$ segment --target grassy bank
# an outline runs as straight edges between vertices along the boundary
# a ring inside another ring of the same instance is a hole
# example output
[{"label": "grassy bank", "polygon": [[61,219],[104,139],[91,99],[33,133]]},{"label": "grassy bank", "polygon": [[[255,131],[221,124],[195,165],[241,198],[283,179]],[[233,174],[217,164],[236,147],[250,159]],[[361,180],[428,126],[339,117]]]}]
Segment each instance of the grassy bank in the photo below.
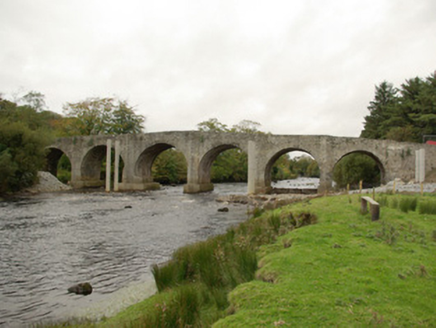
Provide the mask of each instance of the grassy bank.
[{"label": "grassy bank", "polygon": [[360,214],[359,195],[319,198],[266,212],[213,239],[185,247],[175,253],[172,261],[165,266],[153,268],[160,292],[153,297],[131,307],[116,316],[97,323],[82,323],[82,327],[249,327],[384,326],[391,327],[431,326],[436,325],[436,261],[436,216],[432,204],[436,203],[436,197],[418,197],[391,195],[376,196],[382,205],[380,222],[372,222],[369,215]]},{"label": "grassy bank", "polygon": [[409,196],[387,195],[376,197],[384,205],[381,210],[381,221],[371,222],[370,217],[359,213],[359,195],[350,198],[346,196],[321,198],[307,203],[294,204],[291,211],[309,210],[318,216],[318,224],[296,230],[284,236],[275,244],[262,247],[259,253],[260,258],[257,280],[238,286],[230,295],[230,301],[234,314],[217,322],[213,328],[230,327],[356,327],[368,326],[399,327],[436,326],[436,320],[436,214],[424,214],[431,204],[436,202],[436,197],[417,198]]}]

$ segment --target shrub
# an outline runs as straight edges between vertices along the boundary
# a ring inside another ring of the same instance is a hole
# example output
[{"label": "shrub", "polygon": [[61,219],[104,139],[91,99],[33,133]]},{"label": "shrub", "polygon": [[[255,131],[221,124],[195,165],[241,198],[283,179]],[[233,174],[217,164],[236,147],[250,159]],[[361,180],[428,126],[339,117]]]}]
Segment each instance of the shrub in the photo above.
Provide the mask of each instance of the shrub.
[{"label": "shrub", "polygon": [[12,123],[5,121],[0,123],[0,193],[11,192],[15,192],[32,185],[37,180],[37,171],[41,169],[45,162],[45,146],[47,142],[43,134],[35,131],[31,131],[24,123]]}]

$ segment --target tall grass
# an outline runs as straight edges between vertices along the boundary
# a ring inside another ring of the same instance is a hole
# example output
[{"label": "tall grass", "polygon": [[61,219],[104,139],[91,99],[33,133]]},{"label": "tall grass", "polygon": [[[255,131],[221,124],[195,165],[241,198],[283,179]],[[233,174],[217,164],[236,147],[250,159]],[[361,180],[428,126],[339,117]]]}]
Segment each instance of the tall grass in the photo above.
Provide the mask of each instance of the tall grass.
[{"label": "tall grass", "polygon": [[143,327],[171,327],[178,328],[191,327],[198,319],[200,311],[201,299],[201,293],[198,292],[198,287],[193,285],[185,285],[179,287],[173,295],[169,298],[168,302],[157,303],[152,311],[144,316],[137,324]]},{"label": "tall grass", "polygon": [[419,203],[419,213],[422,214],[436,214],[436,201],[434,200],[427,200]]},{"label": "tall grass", "polygon": [[410,211],[416,211],[416,210],[418,206],[418,197],[393,196],[389,196],[389,197],[385,194],[380,196],[378,200],[377,200],[381,206],[387,206],[394,209],[398,209],[403,212],[408,213]]},{"label": "tall grass", "polygon": [[[183,247],[176,251],[170,261],[162,266],[153,266],[152,270],[159,293],[172,293],[169,301],[164,304],[158,304],[152,313],[148,313],[143,319],[142,326],[149,327],[202,327],[209,326],[217,319],[225,314],[225,310],[229,305],[226,295],[239,284],[252,280],[257,268],[256,252],[259,246],[274,242],[278,236],[282,235],[293,229],[316,222],[316,217],[310,213],[301,213],[297,215],[278,209],[251,219],[230,230],[226,234],[204,241]],[[207,316],[201,314],[207,312]]]},{"label": "tall grass", "polygon": [[416,211],[417,206],[418,202],[418,198],[416,197],[402,197],[399,202],[399,208],[402,212],[407,213],[410,211]]}]

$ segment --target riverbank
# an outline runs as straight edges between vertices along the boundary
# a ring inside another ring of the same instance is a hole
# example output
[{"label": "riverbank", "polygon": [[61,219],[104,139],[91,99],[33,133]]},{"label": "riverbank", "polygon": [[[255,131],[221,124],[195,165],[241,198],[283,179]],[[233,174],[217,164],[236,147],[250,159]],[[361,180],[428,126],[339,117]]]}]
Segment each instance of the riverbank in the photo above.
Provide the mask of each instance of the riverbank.
[{"label": "riverbank", "polygon": [[[217,321],[212,327],[318,327],[335,326],[339,327],[380,325],[401,327],[412,326],[432,326],[436,319],[436,288],[434,256],[436,249],[436,214],[419,214],[426,203],[436,203],[436,196],[377,195],[377,199],[382,205],[380,222],[371,222],[369,215],[360,214],[359,195],[345,195],[307,200],[264,213],[258,219],[274,226],[280,231],[282,222],[301,213],[310,213],[316,217],[316,224],[285,232],[271,244],[267,243],[257,249],[258,268],[252,281],[240,285],[231,291],[228,297],[229,304],[224,313],[225,317]],[[161,293],[135,305],[113,317],[98,323],[88,323],[81,327],[116,327],[120,326],[143,327],[144,318],[164,305],[168,305],[174,296],[169,289],[169,294]],[[410,198],[417,200],[415,209],[401,210],[399,204]]]},{"label": "riverbank", "polygon": [[[434,260],[436,248],[436,214],[420,214],[421,206],[427,202],[436,204],[436,198],[432,195],[422,197],[402,195],[376,195],[382,205],[380,222],[372,222],[369,216],[360,214],[359,195],[326,197],[291,205],[291,211],[308,210],[317,215],[318,223],[292,232],[280,238],[274,245],[264,246],[259,251],[259,269],[256,273],[256,280],[239,286],[231,292],[229,298],[234,313],[217,322],[213,327],[324,327],[377,326],[396,327],[433,326],[436,319],[434,311],[436,304],[436,266]],[[415,210],[402,211],[397,205],[408,199],[417,199],[417,206]]]},{"label": "riverbank", "polygon": [[[156,204],[156,199],[155,199],[158,194],[170,194],[177,188],[171,188],[153,193],[141,193],[133,195],[129,195],[128,193],[118,193],[109,195],[105,193],[92,193],[88,195],[79,195],[70,194],[76,197],[78,197],[75,201],[74,211],[79,210],[78,217],[82,223],[94,221],[100,225],[107,226],[105,225],[109,222],[105,221],[113,215],[112,219],[117,220],[121,217],[128,213],[136,213],[138,210],[137,214],[142,216],[149,217],[148,219],[157,219],[160,214],[158,210],[152,209]],[[255,196],[260,198],[254,200],[249,206],[248,203],[244,203],[246,209],[259,211],[261,207],[265,204],[270,204],[263,208],[274,208],[278,206],[284,206],[283,199],[279,197],[287,197],[286,202],[290,202],[293,203],[299,201],[303,201],[303,204],[310,205],[315,203],[319,201],[316,199],[310,200],[313,196],[297,195],[295,199],[293,195],[271,195],[267,196]],[[180,206],[183,204],[187,204],[191,206],[204,197],[198,195],[194,196],[180,194],[178,200],[173,205],[175,206],[169,206],[168,199],[169,198],[165,198],[165,213],[171,207],[174,211],[168,215],[172,216],[177,215],[180,211]],[[94,242],[80,250],[81,253],[74,254],[73,252],[74,256],[82,254],[84,256],[88,258],[90,256],[95,259],[99,260],[102,250],[107,250],[113,255],[113,251],[109,248],[107,243],[103,243],[103,248],[101,247],[101,243],[96,243]],[[30,216],[26,216],[22,219],[13,221],[19,222],[20,229],[25,228],[29,224],[30,229],[32,233],[32,238],[40,234],[37,230],[35,233],[35,218]],[[120,232],[125,231],[127,227],[131,225],[124,219],[120,223],[122,226],[111,229],[107,231],[106,236],[109,232],[110,237],[112,245],[116,239],[120,234]],[[119,273],[114,275],[111,271],[105,268],[105,272],[113,279],[120,279],[125,281],[125,277],[123,273],[123,270],[125,270],[127,263],[132,261],[129,261],[122,265],[116,264],[116,268],[122,271],[117,271]],[[211,201],[217,196],[212,193],[208,195],[206,195],[208,204],[207,207],[212,207],[212,211],[209,213],[217,213],[217,209],[222,207],[222,204],[217,204],[213,202],[209,203]],[[105,313],[106,316],[113,316],[117,308],[117,307],[113,305],[119,302],[109,303],[108,309],[109,311],[96,311],[91,310],[92,315],[98,315],[98,313]],[[72,212],[68,210],[68,214],[60,220],[61,225],[67,222],[74,222],[72,215],[74,216]],[[122,320],[127,320],[127,323],[122,323],[128,325],[130,321],[133,316],[127,312],[121,312],[124,313],[124,319]],[[108,209],[96,208],[105,202],[110,201],[110,208]],[[227,214],[219,214],[222,215],[218,218],[217,216],[217,221],[222,221],[228,216],[228,212]],[[137,244],[137,242],[135,242],[136,238],[129,237],[128,240],[132,240],[132,245],[129,245],[129,248]],[[49,213],[45,210],[41,212],[47,217],[51,219],[51,214],[47,215]],[[41,195],[33,199],[32,202],[39,201],[38,199],[46,196]],[[209,233],[209,229],[204,229],[201,226],[201,233]],[[146,236],[141,234],[140,239],[146,239],[152,237],[149,235]],[[80,270],[86,270],[95,273],[95,271],[90,268],[83,268]],[[224,205],[230,207],[230,213],[234,212],[233,211],[231,203]],[[124,208],[127,201],[132,208],[128,209]],[[83,301],[87,302],[82,304],[90,304],[89,300],[90,300],[89,296]],[[113,294],[114,298],[123,297],[115,292]],[[153,308],[154,304],[152,300],[148,303],[150,308]],[[95,238],[86,238],[85,244]],[[80,299],[71,300],[69,296],[69,302],[74,301],[77,303]],[[101,291],[108,292],[107,290],[105,291],[98,286],[97,291]],[[49,226],[56,221],[54,220],[50,220]],[[125,238],[121,238],[118,246],[122,245],[121,239],[122,241]],[[57,204],[62,197],[58,198],[56,195],[57,200],[56,202]],[[69,240],[64,234],[62,239]],[[19,205],[20,208],[28,207],[28,205],[24,206]],[[16,256],[12,256],[10,260],[16,259]],[[64,205],[60,206],[58,204],[54,206],[60,207],[64,207]],[[143,307],[138,312],[143,313]],[[39,301],[42,295],[38,295],[38,299]],[[135,200],[131,199],[130,196],[134,196]],[[229,308],[233,313],[232,307],[230,305]],[[106,322],[110,324],[111,320],[107,320]],[[80,203],[80,208],[75,207]],[[97,218],[101,213],[101,218],[97,219]],[[134,228],[134,232],[138,230],[138,228]],[[139,288],[143,288],[139,285],[135,285]],[[93,326],[98,324],[91,323],[92,327]],[[96,219],[90,220],[93,216]],[[134,302],[138,301],[140,299],[135,299]],[[329,199],[333,199],[335,197],[329,197]],[[128,253],[128,255],[127,259],[131,257]],[[54,281],[50,281],[51,286]],[[185,244],[191,241],[187,240]],[[33,211],[29,212],[34,215]],[[80,235],[84,232],[81,230]],[[290,206],[298,206],[298,204]],[[308,206],[307,208],[309,209],[312,207]],[[427,232],[427,236],[431,233]],[[83,242],[79,243],[83,246]],[[148,228],[150,223],[147,223]],[[2,256],[3,260],[6,257]],[[98,294],[93,296],[91,297],[98,296]],[[136,263],[140,261],[135,260]],[[104,324],[105,323],[101,323],[97,325]],[[240,195],[235,198],[241,197]],[[242,215],[246,218],[245,214]],[[243,187],[241,190],[245,190]],[[200,201],[201,204],[204,201]],[[273,213],[272,211],[267,213]],[[24,232],[24,229],[20,230]],[[55,234],[51,235],[55,237]],[[105,278],[103,275],[101,278]],[[46,226],[45,222],[43,225]],[[83,303],[82,299],[80,302]],[[226,186],[227,190],[229,188]],[[327,209],[329,207],[324,207]],[[144,229],[144,234],[146,231]],[[44,245],[47,243],[45,241]],[[168,254],[169,259],[170,254]],[[52,237],[49,239],[53,239]],[[85,278],[85,274],[83,277]],[[239,202],[243,203],[242,201]]]}]

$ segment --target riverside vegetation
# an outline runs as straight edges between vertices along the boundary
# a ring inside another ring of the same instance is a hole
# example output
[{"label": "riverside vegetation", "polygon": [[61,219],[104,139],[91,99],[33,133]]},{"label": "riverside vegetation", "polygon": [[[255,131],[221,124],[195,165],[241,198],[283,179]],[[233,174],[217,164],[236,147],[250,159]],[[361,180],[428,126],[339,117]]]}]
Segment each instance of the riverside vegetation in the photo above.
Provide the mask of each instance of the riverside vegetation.
[{"label": "riverside vegetation", "polygon": [[373,326],[390,327],[433,326],[436,319],[436,265],[434,259],[436,247],[436,195],[415,196],[382,194],[375,197],[382,207],[380,221],[373,222],[368,215],[360,214],[360,195],[351,195],[317,198],[262,213],[256,213],[255,217],[230,230],[224,235],[179,249],[167,265],[153,268],[159,293],[111,318],[95,323],[88,322],[59,324],[52,326],[111,327],[267,327]]}]

